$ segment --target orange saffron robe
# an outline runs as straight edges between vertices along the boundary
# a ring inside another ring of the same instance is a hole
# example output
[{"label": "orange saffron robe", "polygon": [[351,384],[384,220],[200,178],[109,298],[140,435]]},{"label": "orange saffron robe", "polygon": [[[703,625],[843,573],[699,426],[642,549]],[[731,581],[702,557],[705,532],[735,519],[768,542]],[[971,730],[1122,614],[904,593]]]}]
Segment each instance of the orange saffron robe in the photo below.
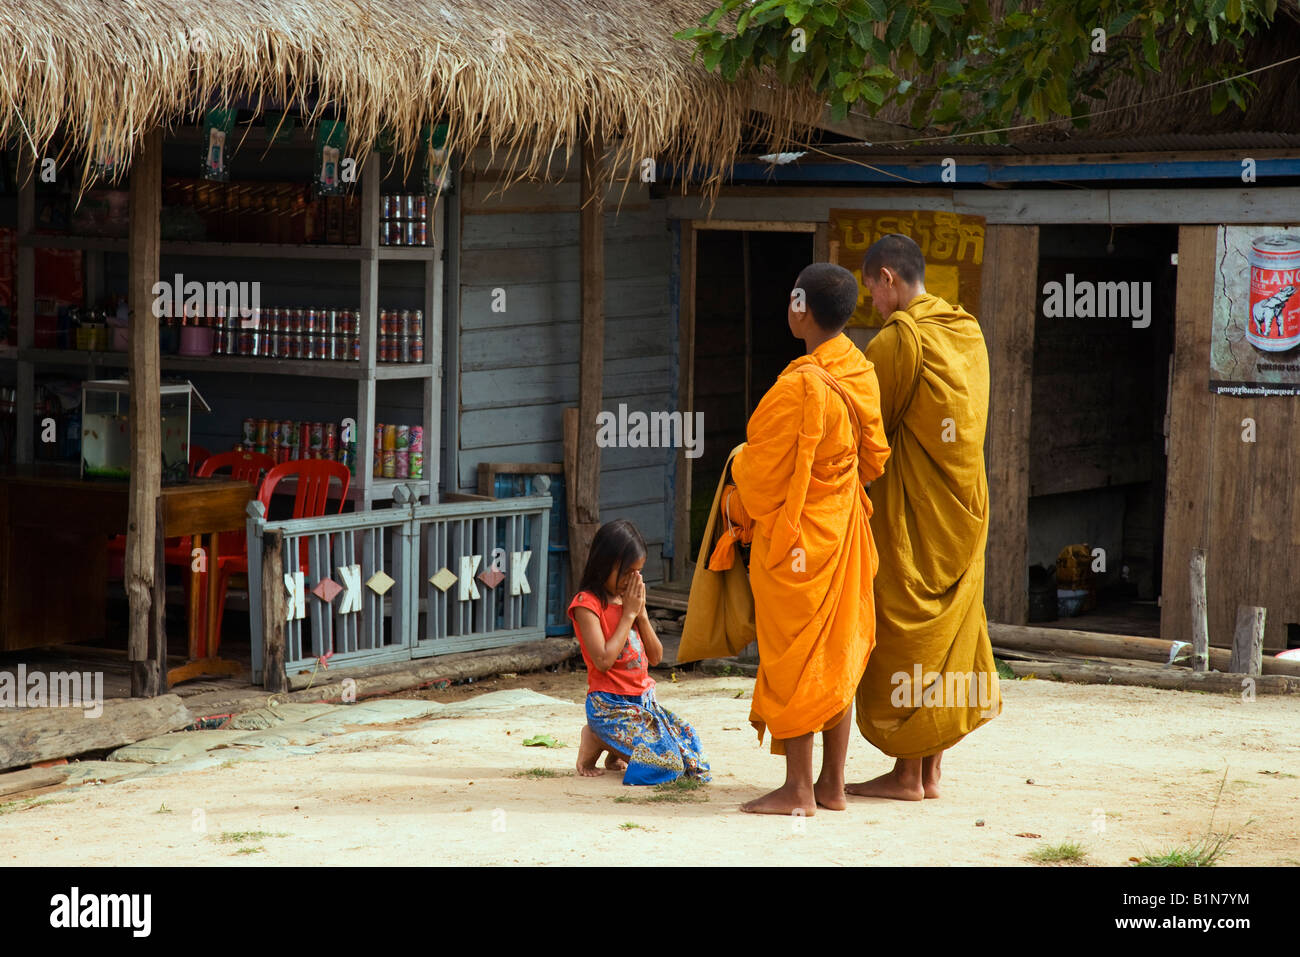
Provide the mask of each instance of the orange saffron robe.
[{"label": "orange saffron robe", "polygon": [[[762,742],[765,730],[771,731],[773,753],[784,753],[782,741],[834,727],[851,704],[875,642],[874,576],[879,562],[869,522],[872,507],[863,485],[881,476],[889,452],[880,410],[879,386],[872,364],[843,332],[787,366],[758,405],[747,426],[747,441],[733,459],[732,474],[742,506],[731,513],[752,516],[753,533],[749,572],[753,594],[760,663],[749,717]],[[844,397],[814,372],[799,369],[809,363],[819,366],[836,379],[855,413],[859,437]]]}]

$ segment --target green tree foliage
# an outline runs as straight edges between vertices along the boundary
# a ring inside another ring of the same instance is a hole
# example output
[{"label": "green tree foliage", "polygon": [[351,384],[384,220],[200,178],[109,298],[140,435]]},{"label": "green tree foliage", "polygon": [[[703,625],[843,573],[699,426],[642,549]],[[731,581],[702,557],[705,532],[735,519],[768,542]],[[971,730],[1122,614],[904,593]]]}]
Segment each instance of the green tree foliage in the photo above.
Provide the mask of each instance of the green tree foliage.
[{"label": "green tree foliage", "polygon": [[[1008,0],[1000,16],[993,16],[985,0],[725,0],[699,26],[678,33],[676,38],[694,41],[705,66],[732,81],[745,69],[773,68],[787,84],[807,80],[828,99],[834,118],[843,119],[852,104],[873,114],[888,102],[909,105],[912,126],[940,126],[959,132],[1068,118],[1085,127],[1087,113],[1105,107],[1104,84],[1119,75],[1140,78],[1161,70],[1161,55],[1184,32],[1201,52],[1223,44],[1240,53],[1249,38],[1272,23],[1279,0]],[[1242,109],[1256,85],[1248,78],[1227,79],[1242,70],[1236,57],[1212,66],[1208,57],[1190,57],[1176,66],[1187,85],[1214,81],[1211,108],[1217,114],[1231,102]]]}]

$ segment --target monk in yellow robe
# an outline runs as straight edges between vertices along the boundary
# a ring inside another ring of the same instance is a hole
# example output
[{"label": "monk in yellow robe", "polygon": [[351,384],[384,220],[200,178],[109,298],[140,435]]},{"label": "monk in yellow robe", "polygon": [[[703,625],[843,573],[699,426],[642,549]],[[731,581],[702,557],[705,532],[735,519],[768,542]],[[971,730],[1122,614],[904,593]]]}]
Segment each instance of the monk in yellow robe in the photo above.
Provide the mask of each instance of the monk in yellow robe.
[{"label": "monk in yellow robe", "polygon": [[942,753],[1001,712],[1001,699],[983,603],[985,552],[988,529],[988,492],[983,453],[989,397],[989,360],[980,327],[971,315],[924,290],[924,259],[918,245],[907,236],[891,233],[868,248],[862,268],[863,282],[886,323],[865,350],[879,377],[882,415],[892,452],[888,470],[869,490],[875,512],[870,524],[881,555],[875,586],[877,644],[857,693],[858,728],[870,743],[896,760],[893,770],[872,780],[846,787],[850,794],[910,800],[938,797]]},{"label": "monk in yellow robe", "polygon": [[[789,363],[758,405],[747,426],[747,441],[733,457],[731,471],[736,493],[725,497],[728,518],[753,532],[749,568],[760,662],[749,716],[761,742],[765,731],[772,733],[772,750],[787,759],[784,786],[742,806],[747,812],[814,815],[816,808],[845,809],[844,775],[853,699],[874,643],[873,576],[879,563],[869,523],[871,505],[863,486],[880,476],[889,452],[884,436],[876,378],[870,363],[842,330],[857,306],[858,286],[850,271],[822,262],[802,270],[786,314],[792,334],[803,340],[808,354]],[[812,778],[813,735],[823,733],[823,762],[818,780]]]}]

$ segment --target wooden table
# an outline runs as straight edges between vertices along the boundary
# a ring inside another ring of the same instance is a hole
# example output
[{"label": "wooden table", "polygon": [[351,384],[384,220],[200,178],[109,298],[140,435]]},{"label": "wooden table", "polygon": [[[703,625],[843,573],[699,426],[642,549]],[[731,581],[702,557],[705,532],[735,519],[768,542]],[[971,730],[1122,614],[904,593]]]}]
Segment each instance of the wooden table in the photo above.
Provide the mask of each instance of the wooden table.
[{"label": "wooden table", "polygon": [[[104,637],[108,546],[109,537],[127,532],[129,487],[125,481],[81,480],[74,466],[37,465],[0,468],[0,652],[53,644],[80,643]],[[167,673],[168,685],[204,674],[236,674],[240,664],[218,658],[217,609],[219,533],[244,529],[247,504],[257,492],[253,484],[215,476],[163,488],[159,499],[165,537],[209,537],[204,566],[208,572],[206,629],[202,628],[198,612],[200,571],[191,570],[188,628],[190,662]]]}]

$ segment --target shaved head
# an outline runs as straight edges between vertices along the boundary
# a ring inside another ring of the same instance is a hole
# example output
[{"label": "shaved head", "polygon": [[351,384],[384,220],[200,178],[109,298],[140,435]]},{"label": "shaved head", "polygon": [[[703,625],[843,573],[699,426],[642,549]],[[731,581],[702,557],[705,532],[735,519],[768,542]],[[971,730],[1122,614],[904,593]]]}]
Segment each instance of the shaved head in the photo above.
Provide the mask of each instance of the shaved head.
[{"label": "shaved head", "polygon": [[878,279],[881,268],[888,268],[903,282],[910,285],[922,282],[925,270],[925,260],[920,248],[914,240],[903,234],[896,233],[883,236],[869,247],[863,259],[862,272],[864,278]]}]

